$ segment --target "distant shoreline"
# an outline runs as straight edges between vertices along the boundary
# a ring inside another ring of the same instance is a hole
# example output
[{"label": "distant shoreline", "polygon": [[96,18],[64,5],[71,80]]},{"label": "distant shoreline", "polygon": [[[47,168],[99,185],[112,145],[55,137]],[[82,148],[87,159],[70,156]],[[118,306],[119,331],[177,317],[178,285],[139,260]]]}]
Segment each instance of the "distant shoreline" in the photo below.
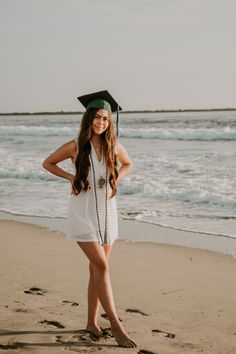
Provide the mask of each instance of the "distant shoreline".
[{"label": "distant shoreline", "polygon": [[[236,111],[236,108],[212,108],[206,109],[208,108],[204,108],[200,109],[166,109],[146,110],[125,110],[121,112],[124,113],[128,113],[126,114],[133,113],[164,113],[195,112],[204,112],[225,111]],[[85,112],[81,111],[62,111],[48,112],[44,111],[42,112],[16,112],[4,113],[0,113],[0,116],[13,116],[17,115],[21,116],[30,115],[71,115],[82,114]]]}]

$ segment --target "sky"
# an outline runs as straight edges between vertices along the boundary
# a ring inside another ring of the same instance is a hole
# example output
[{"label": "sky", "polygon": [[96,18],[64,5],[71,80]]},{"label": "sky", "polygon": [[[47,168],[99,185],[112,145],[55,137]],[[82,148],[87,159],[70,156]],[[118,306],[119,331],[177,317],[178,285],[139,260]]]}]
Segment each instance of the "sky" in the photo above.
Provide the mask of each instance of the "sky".
[{"label": "sky", "polygon": [[0,112],[73,111],[83,110],[76,96],[107,89],[124,110],[209,108],[236,107],[236,0],[73,0],[0,0]]}]

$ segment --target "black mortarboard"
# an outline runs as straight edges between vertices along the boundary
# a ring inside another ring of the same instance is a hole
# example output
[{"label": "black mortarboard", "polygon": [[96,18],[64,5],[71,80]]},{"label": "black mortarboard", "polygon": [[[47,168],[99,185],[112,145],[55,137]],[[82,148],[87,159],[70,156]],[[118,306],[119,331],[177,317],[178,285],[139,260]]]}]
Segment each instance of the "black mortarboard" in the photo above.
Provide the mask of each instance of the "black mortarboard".
[{"label": "black mortarboard", "polygon": [[81,103],[86,109],[93,107],[94,108],[101,108],[106,109],[110,112],[117,112],[117,137],[118,135],[118,129],[119,115],[119,111],[123,109],[119,106],[119,105],[110,94],[107,90],[103,90],[105,91],[101,91],[92,93],[77,97],[78,99]]}]

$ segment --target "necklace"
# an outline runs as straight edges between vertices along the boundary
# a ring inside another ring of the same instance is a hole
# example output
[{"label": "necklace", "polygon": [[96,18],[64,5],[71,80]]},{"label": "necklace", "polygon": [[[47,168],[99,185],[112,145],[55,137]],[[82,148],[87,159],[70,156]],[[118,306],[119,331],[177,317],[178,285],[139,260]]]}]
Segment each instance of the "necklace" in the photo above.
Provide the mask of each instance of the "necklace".
[{"label": "necklace", "polygon": [[102,146],[100,143],[99,146],[95,146],[92,142],[94,148],[96,152],[100,152],[100,154],[102,150]]},{"label": "necklace", "polygon": [[98,203],[96,183],[96,178],[94,164],[92,156],[92,153],[90,153],[90,158],[93,175],[93,180],[94,192],[95,202],[96,214],[97,218],[98,230],[101,241],[101,245],[106,244],[107,244],[107,193],[107,188],[108,182],[107,184],[108,178],[108,169],[106,164],[106,179],[105,179],[101,176],[98,181],[98,184],[99,188],[102,188],[105,183],[106,190],[105,193],[105,224],[104,237],[102,237],[100,220],[99,216],[98,207]]},{"label": "necklace", "polygon": [[96,153],[96,152],[100,151],[101,153],[101,147],[96,149],[96,147],[94,146],[92,142],[91,143],[92,147],[95,151],[96,158],[98,163],[97,164],[98,170],[99,168],[99,173],[98,173],[100,176],[98,180],[98,184],[99,188],[103,188],[104,184],[105,186],[106,181],[104,177],[103,176],[103,168],[104,158],[104,154],[102,150],[102,160],[99,161],[98,157]]},{"label": "necklace", "polygon": [[99,188],[102,188],[106,182],[106,181],[103,176],[100,176],[99,180],[98,181]]},{"label": "necklace", "polygon": [[94,145],[94,147],[96,151],[97,152],[101,152],[101,146],[97,147],[97,149]]}]

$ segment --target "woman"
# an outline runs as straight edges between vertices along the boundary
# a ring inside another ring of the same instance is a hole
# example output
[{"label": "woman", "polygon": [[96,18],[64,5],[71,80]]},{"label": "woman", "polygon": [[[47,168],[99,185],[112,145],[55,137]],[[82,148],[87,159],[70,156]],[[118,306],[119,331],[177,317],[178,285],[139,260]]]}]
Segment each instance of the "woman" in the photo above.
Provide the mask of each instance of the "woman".
[{"label": "woman", "polygon": [[[76,241],[89,260],[89,266],[90,276],[88,286],[88,316],[86,330],[98,337],[102,336],[102,332],[97,323],[98,310],[100,302],[111,322],[111,331],[120,347],[135,347],[136,343],[128,336],[119,320],[115,307],[109,273],[108,259],[114,242],[117,237],[117,215],[115,195],[117,191],[117,182],[130,171],[132,163],[124,147],[115,138],[111,112],[117,109],[117,104],[108,92],[104,91],[93,94],[79,97],[80,101],[85,105],[86,111],[82,119],[80,131],[78,139],[72,140],[62,146],[50,155],[43,163],[43,167],[55,175],[69,180],[73,188],[68,210],[68,223],[69,229],[67,238]],[[68,173],[56,164],[69,158],[73,161],[75,174]],[[117,170],[117,160],[121,167]]]}]

